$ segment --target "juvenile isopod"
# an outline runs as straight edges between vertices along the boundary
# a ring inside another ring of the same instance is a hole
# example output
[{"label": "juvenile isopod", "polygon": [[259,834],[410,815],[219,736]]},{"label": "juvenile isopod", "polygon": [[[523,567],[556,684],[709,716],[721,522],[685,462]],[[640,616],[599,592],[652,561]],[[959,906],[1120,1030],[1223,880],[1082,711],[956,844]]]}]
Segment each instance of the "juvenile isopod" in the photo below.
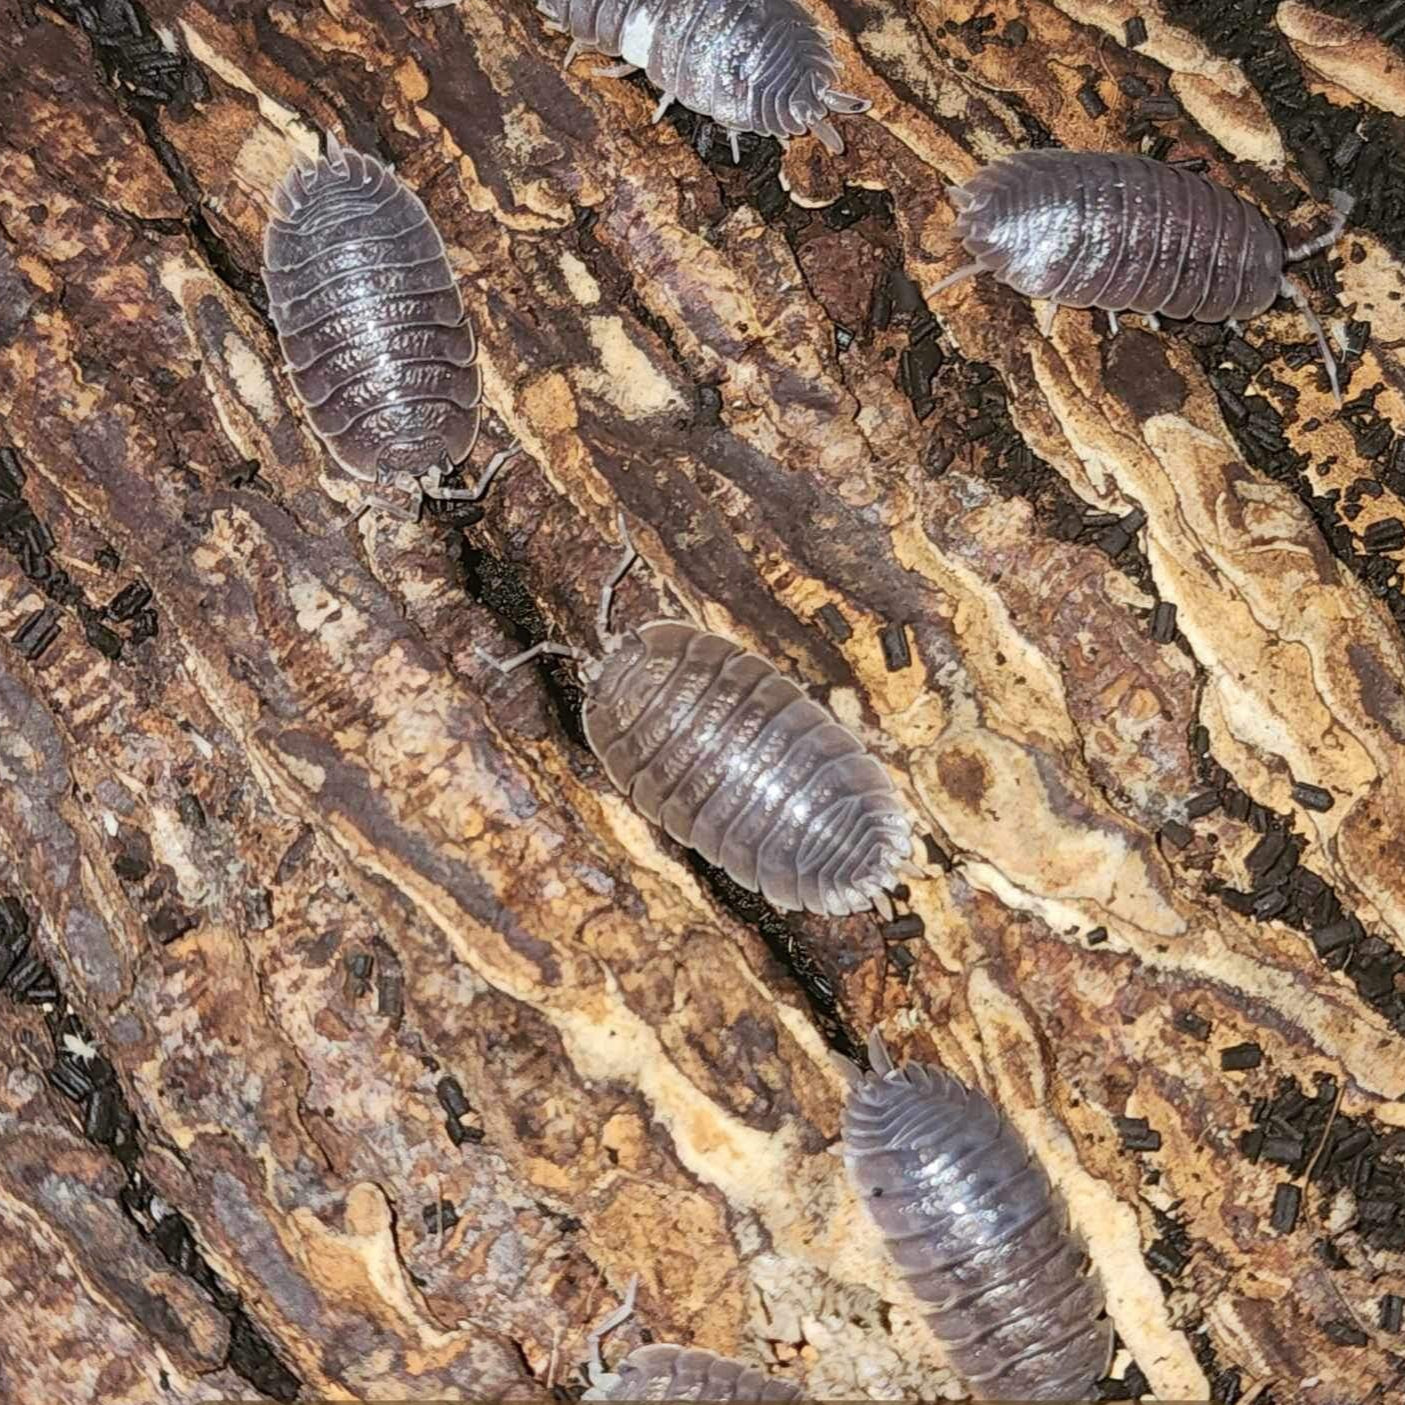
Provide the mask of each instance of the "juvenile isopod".
[{"label": "juvenile isopod", "polygon": [[659,619],[617,634],[609,632],[609,609],[614,589],[636,557],[621,518],[626,554],[603,588],[596,617],[601,656],[548,640],[504,661],[481,655],[505,673],[543,653],[571,656],[581,664],[586,739],[611,780],[654,824],[778,908],[839,916],[875,908],[892,918],[887,891],[903,872],[922,873],[912,862],[913,824],[885,769],[849,730],[763,659],[716,634],[677,620]]},{"label": "juvenile isopod", "polygon": [[1103,1292],[1046,1176],[1012,1126],[983,1094],[934,1068],[915,1063],[896,1070],[876,1031],[868,1040],[872,1075],[848,1066],[851,1089],[842,1121],[842,1151],[852,1179],[917,1298],[930,1308],[929,1324],[945,1346],[950,1361],[979,1399],[1084,1400],[1109,1366],[1113,1328],[1103,1313]]},{"label": "juvenile isopod", "polygon": [[801,1399],[800,1386],[707,1350],[670,1344],[651,1344],[633,1350],[615,1369],[607,1372],[600,1354],[600,1339],[632,1314],[638,1279],[632,1279],[624,1302],[590,1333],[587,1372],[589,1387],[581,1398],[587,1401],[783,1402]]},{"label": "juvenile isopod", "polygon": [[652,120],[658,122],[674,100],[713,120],[729,134],[734,160],[740,161],[738,134],[751,131],[783,140],[812,132],[834,155],[843,152],[843,141],[829,119],[832,114],[855,115],[869,110],[870,102],[832,88],[838,67],[829,43],[807,11],[793,0],[537,0],[548,28],[571,36],[564,68],[580,53],[595,52],[624,61],[601,71],[603,76],[623,76],[641,68],[662,94]]},{"label": "juvenile isopod", "polygon": [[420,199],[396,174],[371,157],[344,147],[329,133],[326,155],[314,163],[298,159],[278,187],[265,237],[263,277],[287,369],[314,429],[336,462],[356,479],[375,486],[367,496],[405,516],[387,496],[408,493],[414,516],[425,498],[472,501],[480,497],[516,445],[494,456],[473,488],[445,488],[442,479],[469,456],[477,438],[481,415],[481,381],[475,338],[439,233]]},{"label": "juvenile isopod", "polygon": [[1024,295],[1058,305],[1106,310],[1116,332],[1119,311],[1145,313],[1156,328],[1158,314],[1210,323],[1252,318],[1267,310],[1281,294],[1294,300],[1317,339],[1335,397],[1341,401],[1335,358],[1303,291],[1286,276],[1285,267],[1332,245],[1344,227],[1353,202],[1344,192],[1333,193],[1334,215],[1326,233],[1290,247],[1262,210],[1201,174],[1137,155],[1038,149],[1004,156],[949,192],[958,212],[954,233],[973,260],[937,284],[933,292],[986,271]]}]

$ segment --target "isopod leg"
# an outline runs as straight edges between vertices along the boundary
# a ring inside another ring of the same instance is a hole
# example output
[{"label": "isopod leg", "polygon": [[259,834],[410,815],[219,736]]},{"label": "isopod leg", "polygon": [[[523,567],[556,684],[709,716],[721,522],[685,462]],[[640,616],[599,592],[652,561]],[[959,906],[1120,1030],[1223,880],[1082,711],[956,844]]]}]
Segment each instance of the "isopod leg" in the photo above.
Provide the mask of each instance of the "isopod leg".
[{"label": "isopod leg", "polygon": [[625,1322],[633,1313],[639,1277],[637,1273],[631,1277],[623,1302],[594,1327],[587,1337],[587,1373],[591,1384],[595,1385],[605,1372],[600,1346],[601,1342],[606,1335]]},{"label": "isopod leg", "polygon": [[589,661],[589,655],[575,647],[551,641],[543,641],[508,659],[498,659],[480,646],[474,646],[480,658],[505,675],[539,656],[544,655],[568,657],[580,662]]},{"label": "isopod leg", "polygon": [[625,517],[622,511],[617,518],[624,545],[624,550],[621,559],[602,587],[597,608],[596,627],[597,635],[603,647],[609,637],[609,617],[615,590],[636,559],[638,554],[629,535]]},{"label": "isopod leg", "polygon": [[728,129],[728,135],[732,157],[735,165],[740,166],[741,162],[741,156],[739,140],[739,132],[734,129]]},{"label": "isopod leg", "polygon": [[1116,312],[1110,309],[1106,310],[1111,332],[1114,337],[1118,335],[1120,331],[1120,324]]},{"label": "isopod leg", "polygon": [[968,278],[976,276],[985,271],[984,266],[978,263],[972,263],[964,266],[941,280],[932,288],[928,292],[927,297],[934,295],[955,284]]},{"label": "isopod leg", "polygon": [[892,922],[895,918],[895,910],[891,899],[886,892],[880,890],[872,897],[872,905],[885,922]]},{"label": "isopod leg", "polygon": [[675,95],[665,92],[660,99],[651,118],[651,126],[659,123],[675,100]]},{"label": "isopod leg", "polygon": [[1333,190],[1330,194],[1334,211],[1327,230],[1314,238],[1288,248],[1285,254],[1285,262],[1297,262],[1333,245],[1342,233],[1354,204],[1354,197],[1345,191]]},{"label": "isopod leg", "polygon": [[1161,328],[1161,324],[1159,316],[1153,312],[1145,313],[1148,322],[1152,330],[1159,332]]},{"label": "isopod leg", "polygon": [[893,1071],[894,1066],[879,1030],[875,1028],[870,1033],[867,1043],[867,1050],[873,1073],[880,1078]]},{"label": "isopod leg", "polygon": [[483,497],[501,467],[522,451],[519,441],[515,442],[493,456],[473,486],[461,488],[447,488],[442,485],[443,464],[436,465],[426,473],[421,483],[424,496],[439,501],[476,501]]},{"label": "isopod leg", "polygon": [[1045,301],[1040,304],[1036,315],[1037,325],[1041,335],[1046,339],[1050,336],[1059,305],[1051,301]]},{"label": "isopod leg", "polygon": [[629,76],[638,71],[638,65],[625,62],[596,69],[591,76],[602,78],[620,78]]},{"label": "isopod leg", "polygon": [[819,139],[829,153],[833,155],[841,155],[844,150],[844,144],[841,136],[832,123],[826,120],[819,120],[812,123],[809,130]]},{"label": "isopod leg", "polygon": [[1339,381],[1337,363],[1329,345],[1323,325],[1311,307],[1305,292],[1296,284],[1285,276],[1281,285],[1281,292],[1295,303],[1306,320],[1316,339],[1325,364],[1335,402],[1340,406],[1343,402]]}]

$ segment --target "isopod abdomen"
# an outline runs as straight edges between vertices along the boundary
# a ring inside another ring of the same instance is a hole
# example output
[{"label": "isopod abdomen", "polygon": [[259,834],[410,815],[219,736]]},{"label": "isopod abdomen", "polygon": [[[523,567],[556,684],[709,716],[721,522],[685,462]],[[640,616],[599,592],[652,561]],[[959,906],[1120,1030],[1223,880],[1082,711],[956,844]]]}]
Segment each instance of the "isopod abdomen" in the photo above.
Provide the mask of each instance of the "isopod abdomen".
[{"label": "isopod abdomen", "polygon": [[1350,197],[1334,195],[1336,213],[1326,234],[1290,248],[1263,212],[1230,190],[1197,173],[1137,155],[1056,150],[1021,151],[999,159],[950,192],[958,213],[954,233],[974,261],[941,282],[933,291],[986,271],[1026,296],[1077,308],[1098,307],[1113,316],[1126,310],[1210,323],[1251,318],[1267,310],[1280,295],[1292,298],[1306,316],[1321,348],[1334,393],[1340,398],[1335,360],[1304,293],[1285,276],[1284,266],[1329,246],[1340,234],[1350,208]]},{"label": "isopod abdomen", "polygon": [[422,202],[391,169],[329,137],[327,154],[315,163],[297,161],[275,193],[264,245],[264,276],[272,317],[291,378],[314,429],[336,461],[356,479],[421,497],[468,499],[479,497],[506,454],[497,455],[474,489],[443,488],[441,478],[467,458],[477,438],[481,412],[481,382],[474,336],[440,235]]},{"label": "isopod abdomen", "polygon": [[638,1275],[631,1279],[624,1302],[589,1333],[586,1371],[589,1387],[581,1398],[588,1401],[648,1401],[781,1402],[798,1400],[802,1394],[800,1386],[706,1350],[670,1344],[651,1344],[635,1349],[613,1370],[606,1371],[599,1348],[602,1338],[633,1314]]},{"label": "isopod abdomen", "polygon": [[567,64],[580,51],[624,58],[615,75],[641,68],[663,94],[654,118],[657,122],[674,100],[713,120],[730,134],[735,158],[739,132],[754,132],[783,139],[813,132],[833,154],[843,152],[843,141],[829,119],[833,115],[866,112],[870,102],[833,89],[837,65],[830,47],[810,15],[793,0],[539,0],[538,7],[550,27],[571,35]]},{"label": "isopod abdomen", "polygon": [[917,1298],[929,1308],[929,1323],[978,1399],[1085,1400],[1110,1363],[1113,1328],[1103,1312],[1103,1293],[1049,1180],[1011,1125],[984,1095],[937,1069],[916,1063],[896,1070],[876,1032],[868,1041],[873,1074],[850,1070],[851,1092],[843,1114],[842,1149],[851,1177]]},{"label": "isopod abdomen", "polygon": [[637,1349],[624,1359],[614,1370],[599,1377],[581,1398],[585,1401],[609,1401],[786,1402],[801,1398],[800,1386],[706,1350],[669,1344],[650,1344]]},{"label": "isopod abdomen", "polygon": [[540,653],[566,654],[582,661],[585,736],[613,783],[670,836],[724,870],[733,881],[781,908],[839,916],[875,907],[891,917],[887,893],[902,871],[922,872],[911,864],[913,824],[887,772],[852,733],[763,659],[724,638],[681,621],[659,620],[612,635],[607,626],[610,593],[634,557],[631,548],[602,595],[599,622],[603,653],[597,658],[568,646],[546,642],[495,666],[507,672]]}]

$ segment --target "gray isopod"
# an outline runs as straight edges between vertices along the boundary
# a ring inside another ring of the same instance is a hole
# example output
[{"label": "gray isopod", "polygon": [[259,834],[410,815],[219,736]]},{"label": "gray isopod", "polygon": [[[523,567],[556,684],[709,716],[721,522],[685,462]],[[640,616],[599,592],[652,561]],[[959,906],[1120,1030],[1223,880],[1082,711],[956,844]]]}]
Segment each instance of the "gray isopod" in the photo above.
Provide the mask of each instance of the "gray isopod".
[{"label": "gray isopod", "polygon": [[[481,414],[481,379],[474,336],[441,237],[422,202],[393,171],[328,136],[326,155],[315,163],[299,159],[276,191],[265,236],[263,276],[287,368],[313,427],[335,460],[356,479],[376,486],[368,496],[399,515],[417,514],[423,498],[475,501],[517,446],[495,455],[473,488],[445,488],[441,479],[469,456],[478,436]],[[387,497],[393,490],[409,494],[414,512],[407,514]]]},{"label": "gray isopod", "polygon": [[1117,312],[1134,311],[1148,315],[1155,328],[1158,314],[1210,323],[1251,318],[1267,310],[1280,294],[1293,299],[1317,338],[1336,400],[1341,400],[1336,364],[1322,328],[1303,291],[1286,276],[1284,267],[1332,245],[1343,230],[1353,201],[1340,191],[1333,194],[1335,212],[1329,229],[1320,236],[1291,247],[1260,209],[1203,175],[1137,155],[1038,149],[1001,157],[949,193],[959,212],[954,232],[974,261],[939,282],[933,292],[986,271],[1024,295],[1071,307],[1107,310],[1115,332]]},{"label": "gray isopod", "polygon": [[631,1281],[624,1302],[590,1333],[587,1371],[589,1386],[581,1398],[587,1401],[783,1402],[801,1399],[800,1386],[706,1350],[670,1344],[650,1344],[634,1350],[612,1372],[605,1369],[600,1352],[600,1340],[631,1315],[638,1283],[637,1275]]},{"label": "gray isopod", "polygon": [[1103,1293],[1057,1195],[1015,1130],[984,1095],[935,1068],[917,1064],[895,1069],[876,1031],[869,1039],[870,1076],[848,1064],[851,1089],[842,1120],[842,1151],[851,1176],[916,1297],[930,1308],[929,1323],[978,1399],[1083,1400],[1109,1366],[1113,1326],[1103,1314]]},{"label": "gray isopod", "polygon": [[653,823],[780,909],[844,915],[874,907],[891,919],[893,907],[886,894],[903,871],[922,876],[911,860],[913,825],[887,773],[856,737],[767,661],[724,638],[681,621],[661,619],[616,634],[608,630],[612,592],[636,556],[630,545],[602,591],[597,616],[601,657],[549,640],[504,661],[481,655],[505,673],[544,652],[578,659],[586,696],[583,716],[586,738],[612,781]]},{"label": "gray isopod", "polygon": [[843,141],[829,119],[832,114],[857,114],[868,110],[871,102],[833,89],[837,66],[832,50],[810,15],[793,0],[537,0],[549,28],[572,36],[565,66],[580,52],[596,52],[625,61],[603,73],[619,77],[641,68],[663,94],[652,120],[658,122],[674,99],[710,118],[729,133],[734,159],[739,160],[738,133],[755,132],[782,139],[813,132],[834,155],[843,151]]}]

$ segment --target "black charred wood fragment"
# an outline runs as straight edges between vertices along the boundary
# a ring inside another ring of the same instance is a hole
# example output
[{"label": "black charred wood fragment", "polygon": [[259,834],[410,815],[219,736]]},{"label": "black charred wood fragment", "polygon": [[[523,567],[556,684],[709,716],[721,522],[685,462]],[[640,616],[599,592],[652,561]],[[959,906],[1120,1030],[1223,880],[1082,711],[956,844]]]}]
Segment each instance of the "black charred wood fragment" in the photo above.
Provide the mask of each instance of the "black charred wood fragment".
[{"label": "black charred wood fragment", "polygon": [[1279,888],[1259,893],[1254,897],[1253,914],[1258,920],[1269,920],[1279,915],[1289,906],[1288,895]]},{"label": "black charred wood fragment", "polygon": [[18,454],[13,447],[0,447],[0,499],[19,499],[26,480],[26,476]]},{"label": "black charred wood fragment", "polygon": [[915,939],[925,935],[925,923],[921,916],[915,913],[907,913],[885,924],[881,930],[884,941],[901,942]]},{"label": "black charred wood fragment", "polygon": [[905,980],[915,965],[916,959],[912,953],[907,947],[900,945],[895,945],[886,951],[886,959],[897,972],[900,980]]},{"label": "black charred wood fragment", "polygon": [[1114,1121],[1120,1136],[1122,1145],[1125,1150],[1144,1152],[1158,1151],[1161,1146],[1161,1134],[1150,1128],[1145,1118],[1117,1117]]},{"label": "black charred wood fragment", "polygon": [[1189,799],[1186,803],[1186,814],[1189,819],[1198,819],[1210,814],[1221,806],[1221,798],[1219,792],[1212,790],[1207,790]]},{"label": "black charred wood fragment", "polygon": [[1078,90],[1077,99],[1087,114],[1093,118],[1099,118],[1106,114],[1109,106],[1099,93],[1096,83],[1090,80]]},{"label": "black charred wood fragment", "polygon": [[1146,42],[1149,34],[1145,20],[1139,16],[1134,16],[1126,21],[1124,25],[1124,39],[1125,47],[1135,49]]},{"label": "black charred wood fragment", "polygon": [[1148,97],[1152,94],[1152,87],[1147,81],[1137,74],[1127,74],[1118,80],[1119,90],[1126,96],[1133,99],[1138,99]]},{"label": "black charred wood fragment", "polygon": [[31,662],[37,662],[58,636],[60,628],[57,611],[49,605],[30,614],[21,622],[12,638],[12,642],[24,658]]},{"label": "black charred wood fragment", "polygon": [[880,636],[880,642],[887,672],[896,672],[909,667],[912,661],[911,653],[907,638],[906,627],[903,623],[895,622],[885,627]]},{"label": "black charred wood fragment", "polygon": [[119,1103],[116,1091],[110,1087],[95,1090],[89,1099],[85,1109],[84,1124],[84,1135],[98,1145],[113,1145],[118,1127]]},{"label": "black charred wood fragment", "polygon": [[1344,917],[1310,933],[1311,939],[1319,955],[1324,955],[1345,946],[1353,945],[1364,936],[1364,929],[1357,918],[1351,917]]},{"label": "black charred wood fragment", "polygon": [[1184,1269],[1188,1261],[1187,1256],[1174,1245],[1164,1238],[1158,1238],[1148,1248],[1145,1255],[1146,1262],[1153,1270],[1171,1278],[1177,1277]]},{"label": "black charred wood fragment", "polygon": [[1330,791],[1322,787],[1299,781],[1291,788],[1294,801],[1305,809],[1321,812],[1330,811],[1335,800]]},{"label": "black charred wood fragment", "polygon": [[64,1061],[56,1064],[46,1072],[46,1078],[52,1086],[73,1102],[80,1102],[94,1090],[91,1082],[78,1066]]},{"label": "black charred wood fragment", "polygon": [[1193,832],[1185,825],[1175,820],[1167,820],[1163,824],[1160,832],[1163,838],[1177,849],[1185,848],[1194,837]]},{"label": "black charred wood fragment", "polygon": [[436,1087],[436,1095],[439,1102],[451,1118],[461,1118],[471,1112],[472,1108],[458,1080],[450,1075],[440,1079]]},{"label": "black charred wood fragment", "polygon": [[1272,1135],[1266,1137],[1262,1149],[1262,1158],[1268,1161],[1289,1166],[1297,1164],[1304,1157],[1306,1146],[1304,1137],[1292,1135]]},{"label": "black charred wood fragment", "polygon": [[1190,1010],[1182,1010],[1177,1013],[1174,1019],[1174,1027],[1201,1041],[1208,1040],[1212,1027],[1211,1021]]},{"label": "black charred wood fragment", "polygon": [[1139,120],[1152,123],[1178,120],[1182,113],[1181,105],[1174,97],[1163,95],[1146,97],[1136,103],[1135,115]]},{"label": "black charred wood fragment", "polygon": [[228,1358],[230,1368],[264,1394],[279,1402],[294,1402],[302,1390],[302,1382],[277,1359],[270,1345],[241,1309],[237,1309],[232,1317]]},{"label": "black charred wood fragment", "polygon": [[1095,946],[1103,944],[1107,941],[1108,937],[1107,928],[1100,926],[1088,932],[1087,941],[1090,946]]},{"label": "black charred wood fragment", "polygon": [[449,1231],[459,1223],[459,1216],[454,1204],[445,1198],[424,1206],[421,1213],[423,1222],[427,1230],[437,1233]]},{"label": "black charred wood fragment", "polygon": [[118,593],[106,608],[109,616],[120,621],[128,621],[148,605],[152,598],[152,593],[149,587],[140,582],[133,582]]},{"label": "black charred wood fragment", "polygon": [[1225,1071],[1243,1071],[1258,1067],[1262,1061],[1262,1048],[1255,1043],[1247,1042],[1224,1049],[1221,1054],[1221,1069]]},{"label": "black charred wood fragment", "polygon": [[1158,643],[1165,644],[1173,641],[1176,631],[1177,608],[1173,603],[1161,601],[1152,610],[1150,634],[1153,640]]},{"label": "black charred wood fragment", "polygon": [[1393,1333],[1399,1333],[1405,1316],[1405,1299],[1397,1295],[1388,1293],[1381,1297],[1378,1322],[1381,1330]]},{"label": "black charred wood fragment", "polygon": [[1281,833],[1271,832],[1264,836],[1249,854],[1245,861],[1246,870],[1256,879],[1260,879],[1275,867],[1288,847],[1288,841]]},{"label": "black charred wood fragment", "polygon": [[1296,1226],[1302,1198],[1301,1189],[1296,1185],[1284,1182],[1279,1184],[1276,1190],[1271,1217],[1271,1226],[1277,1233],[1284,1234],[1291,1232]]},{"label": "black charred wood fragment", "polygon": [[837,606],[832,603],[826,603],[816,613],[816,617],[831,638],[840,643],[846,642],[852,635],[852,629]]},{"label": "black charred wood fragment", "polygon": [[1366,1345],[1368,1341],[1367,1334],[1353,1323],[1340,1319],[1335,1319],[1323,1325],[1323,1332],[1332,1343],[1339,1346],[1357,1347]]},{"label": "black charred wood fragment", "polygon": [[1366,552],[1373,553],[1393,552],[1405,546],[1405,524],[1399,517],[1391,517],[1372,523],[1363,533],[1362,542]]}]

